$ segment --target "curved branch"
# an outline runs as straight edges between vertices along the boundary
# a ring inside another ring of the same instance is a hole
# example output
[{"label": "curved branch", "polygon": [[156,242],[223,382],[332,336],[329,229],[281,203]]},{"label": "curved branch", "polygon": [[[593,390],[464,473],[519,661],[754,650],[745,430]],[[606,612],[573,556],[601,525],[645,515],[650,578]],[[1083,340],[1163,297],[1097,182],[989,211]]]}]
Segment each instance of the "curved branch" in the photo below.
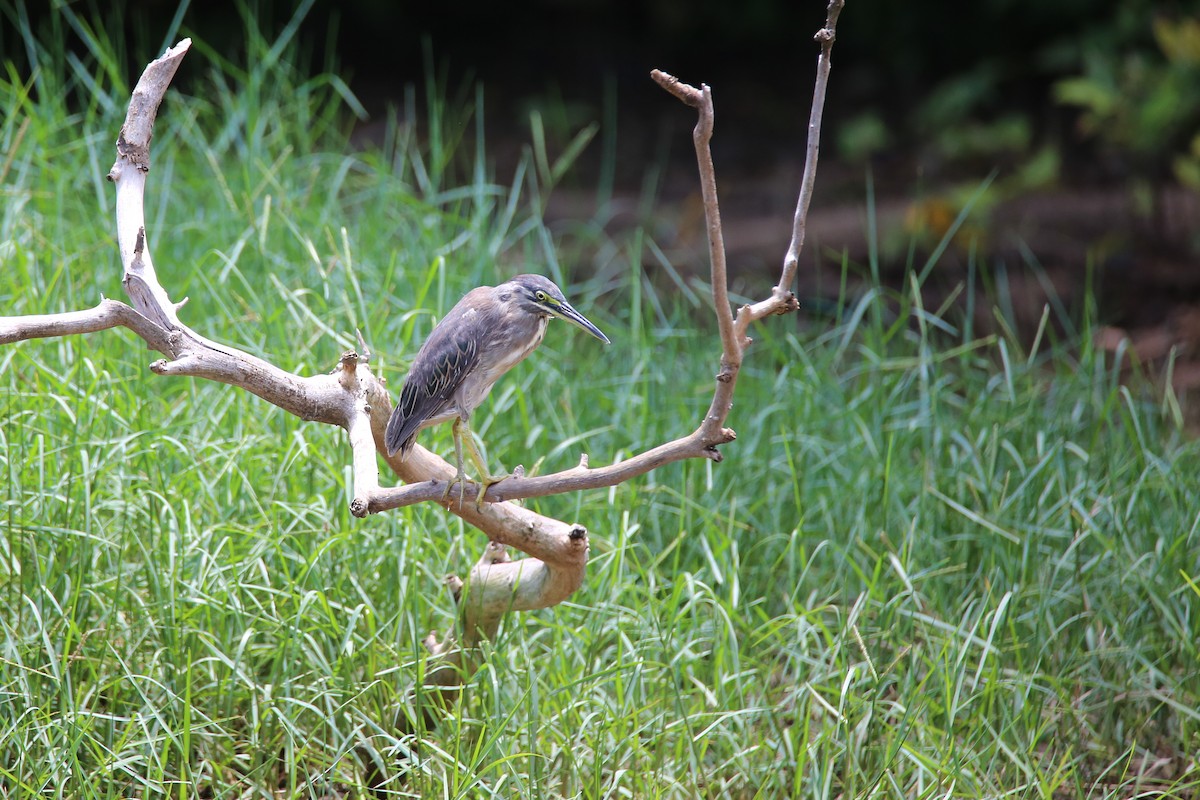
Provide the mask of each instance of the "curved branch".
[{"label": "curved branch", "polygon": [[764,317],[798,310],[799,304],[788,287],[793,281],[802,245],[818,160],[821,121],[836,25],[844,0],[829,1],[826,24],[814,37],[822,46],[810,118],[805,167],[793,228],[793,233],[780,279],[769,298],[740,308],[735,319],[728,298],[726,258],[710,144],[714,126],[714,112],[711,89],[706,84],[697,89],[658,69],[651,71],[652,79],[687,105],[698,109],[698,120],[693,133],[708,233],[713,300],[723,349],[712,402],[699,428],[692,434],[658,446],[626,460],[605,467],[589,468],[586,453],[574,468],[541,477],[514,476],[492,485],[480,497],[478,484],[467,482],[457,486],[459,493],[446,498],[447,482],[454,475],[447,464],[442,478],[390,488],[382,488],[363,497],[353,512],[364,516],[421,502],[437,502],[459,514],[467,504],[466,496],[489,504],[613,486],[669,463],[692,458],[722,459],[717,446],[737,439],[733,430],[725,427],[745,349],[752,342],[746,334],[750,325]]},{"label": "curved branch", "polygon": [[135,87],[116,145],[118,156],[107,177],[116,184],[116,209],[118,242],[125,273],[123,281],[134,306],[139,312],[168,329],[179,327],[177,309],[160,285],[145,241],[144,194],[146,175],[150,168],[150,145],[158,109],[183,58],[190,49],[191,39],[185,38],[147,66]]},{"label": "curved branch", "polygon": [[53,314],[20,316],[0,318],[0,344],[7,344],[30,339],[56,337],[97,332],[117,327],[125,327],[133,331],[154,349],[164,353],[169,353],[169,332],[128,305],[105,297],[96,307],[86,310]]},{"label": "curved branch", "polygon": [[[436,661],[429,677],[444,703],[455,698],[481,640],[494,636],[503,613],[542,608],[562,602],[581,586],[589,553],[586,530],[503,501],[612,486],[672,462],[690,458],[722,459],[717,447],[737,438],[725,425],[748,338],[747,331],[753,321],[799,308],[789,287],[794,278],[815,176],[821,119],[836,23],[844,0],[830,0],[825,28],[816,37],[823,44],[809,127],[807,158],[790,244],[779,283],[768,299],[739,308],[735,317],[729,304],[725,255],[710,145],[714,122],[712,91],[703,84],[699,90],[655,69],[653,79],[700,113],[693,137],[699,167],[708,234],[714,306],[723,347],[710,410],[694,432],[612,465],[590,469],[585,455],[577,467],[548,476],[509,478],[489,488],[480,505],[462,498],[476,496],[477,487],[462,485],[462,496],[442,499],[454,468],[418,444],[404,460],[386,457],[383,434],[392,409],[388,391],[367,367],[368,356],[348,351],[330,374],[302,378],[246,352],[208,340],[179,321],[178,308],[158,280],[146,239],[144,201],[150,142],[157,111],[190,41],[185,39],[147,67],[137,84],[117,144],[118,157],[107,177],[116,184],[117,233],[124,273],[123,283],[132,305],[106,299],[91,310],[0,319],[0,344],[43,337],[90,333],[114,327],[127,327],[166,357],[150,365],[155,374],[201,377],[240,387],[303,419],[341,426],[348,432],[354,467],[353,514],[361,516],[421,501],[435,501],[488,535],[491,543],[464,583],[456,578],[449,580],[464,623],[461,643],[431,635],[426,644]],[[381,454],[407,487],[380,488],[378,458]],[[511,562],[505,546],[519,549],[530,557]]]},{"label": "curved branch", "polygon": [[[715,446],[736,440],[736,434],[728,428],[722,428],[716,437],[709,437],[704,426],[691,435],[663,444],[612,465],[589,469],[587,455],[582,456],[580,464],[573,468],[555,473],[536,477],[513,476],[491,485],[481,498],[483,503],[497,503],[614,486],[668,464],[691,458],[706,458],[719,462],[723,458]],[[481,487],[469,481],[455,487],[449,498],[445,498],[449,478],[453,478],[453,470],[449,470],[444,479],[379,489],[371,495],[365,513],[376,513],[422,502],[437,502],[449,508],[474,503]]]},{"label": "curved branch", "polygon": [[[204,378],[242,388],[302,419],[340,426],[347,431],[353,457],[355,497],[351,509],[362,507],[379,488],[378,455],[384,452],[384,431],[392,407],[386,388],[367,368],[368,356],[348,351],[329,375],[297,376],[245,351],[209,340],[183,323],[177,313],[184,303],[174,303],[159,280],[150,253],[144,223],[144,199],[154,121],[168,87],[191,43],[186,39],[149,64],[137,84],[117,144],[117,159],[107,177],[116,185],[117,236],[124,270],[123,283],[132,305],[106,299],[93,309],[69,313],[0,318],[0,342],[97,332],[114,327],[127,327],[165,357],[149,365],[154,374]],[[436,679],[452,698],[462,674],[451,667],[463,666],[462,651],[473,651],[482,639],[493,636],[504,612],[549,607],[565,600],[581,585],[585,574],[588,546],[586,529],[510,504],[477,508],[472,504],[449,509],[486,533],[493,543],[468,577],[469,590],[456,593],[463,621],[462,646],[446,640],[430,650],[439,657],[433,666]],[[414,482],[443,478],[453,471],[444,461],[418,446],[406,461],[388,460],[401,479]],[[511,562],[503,548],[508,544],[533,557]]]},{"label": "curved branch", "polygon": [[845,0],[829,0],[825,27],[815,37],[822,45],[810,117],[805,168],[793,225],[793,233],[779,282],[768,299],[741,308],[733,319],[728,299],[726,265],[710,144],[713,124],[712,91],[704,84],[699,90],[658,69],[650,74],[654,80],[689,106],[697,108],[699,117],[693,136],[700,173],[702,193],[709,236],[709,250],[715,310],[722,341],[722,353],[712,402],[700,428],[689,440],[699,436],[709,448],[722,441],[726,433],[732,440],[733,432],[725,427],[745,349],[752,343],[746,332],[752,323],[767,316],[795,311],[800,305],[789,288],[794,279],[800,250],[803,244],[807,214],[811,199],[819,153],[820,126],[830,67],[830,53],[835,38],[836,24]]}]

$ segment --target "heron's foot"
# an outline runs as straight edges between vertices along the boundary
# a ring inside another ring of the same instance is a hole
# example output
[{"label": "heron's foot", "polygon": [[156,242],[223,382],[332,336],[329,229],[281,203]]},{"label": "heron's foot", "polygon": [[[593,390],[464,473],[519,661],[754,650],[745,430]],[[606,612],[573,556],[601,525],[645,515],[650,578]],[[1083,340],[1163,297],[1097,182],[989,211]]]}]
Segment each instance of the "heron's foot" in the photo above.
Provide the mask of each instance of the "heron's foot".
[{"label": "heron's foot", "polygon": [[482,510],[484,496],[490,487],[507,479],[513,477],[512,473],[504,473],[497,475],[481,475],[479,481],[480,489],[476,498],[476,504],[477,510]]},{"label": "heron's foot", "polygon": [[461,504],[465,490],[466,483],[468,482],[465,473],[460,467],[453,478],[448,481],[444,492],[441,498],[442,503],[450,499],[451,492],[456,485],[460,487],[460,495],[459,500]]},{"label": "heron's foot", "polygon": [[[485,495],[490,487],[514,476],[511,472],[497,475],[484,474],[476,481],[480,487],[475,500],[476,510],[482,510]],[[450,501],[453,490],[456,486],[460,487],[459,500],[460,505],[465,497],[466,485],[471,482],[462,471],[449,480],[441,497],[442,502]]]}]

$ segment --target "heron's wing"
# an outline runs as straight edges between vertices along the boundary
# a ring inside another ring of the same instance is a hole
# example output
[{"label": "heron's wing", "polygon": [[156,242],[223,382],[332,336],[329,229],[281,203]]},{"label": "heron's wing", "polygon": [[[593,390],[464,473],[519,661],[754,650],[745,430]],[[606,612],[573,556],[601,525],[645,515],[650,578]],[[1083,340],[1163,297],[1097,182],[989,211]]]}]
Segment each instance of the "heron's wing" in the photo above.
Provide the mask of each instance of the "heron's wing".
[{"label": "heron's wing", "polygon": [[448,315],[434,330],[419,352],[404,383],[399,399],[386,429],[385,443],[390,455],[401,449],[406,450],[411,446],[417,433],[425,422],[442,414],[451,406],[454,395],[468,375],[476,368],[479,358],[478,337],[470,335],[470,330]]}]

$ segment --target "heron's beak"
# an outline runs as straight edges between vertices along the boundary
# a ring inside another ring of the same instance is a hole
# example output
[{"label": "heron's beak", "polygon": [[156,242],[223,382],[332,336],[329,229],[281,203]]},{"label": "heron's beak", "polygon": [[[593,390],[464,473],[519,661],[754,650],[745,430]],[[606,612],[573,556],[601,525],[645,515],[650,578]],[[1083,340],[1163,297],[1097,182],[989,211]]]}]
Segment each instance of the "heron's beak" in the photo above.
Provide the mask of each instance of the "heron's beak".
[{"label": "heron's beak", "polygon": [[569,303],[563,302],[556,307],[554,316],[562,319],[580,328],[606,344],[611,344],[610,340],[592,323],[572,307]]}]

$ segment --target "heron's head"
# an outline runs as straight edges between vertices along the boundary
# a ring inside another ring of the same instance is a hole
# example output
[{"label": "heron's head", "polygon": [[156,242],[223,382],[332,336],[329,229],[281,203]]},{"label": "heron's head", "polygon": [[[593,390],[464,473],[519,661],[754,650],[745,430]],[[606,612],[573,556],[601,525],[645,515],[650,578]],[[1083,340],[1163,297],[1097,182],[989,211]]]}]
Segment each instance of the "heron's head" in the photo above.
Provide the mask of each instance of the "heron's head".
[{"label": "heron's head", "polygon": [[515,277],[509,282],[515,289],[512,300],[519,308],[531,314],[562,319],[582,329],[606,344],[611,342],[597,327],[572,307],[556,284],[544,276],[533,274],[523,274]]}]

